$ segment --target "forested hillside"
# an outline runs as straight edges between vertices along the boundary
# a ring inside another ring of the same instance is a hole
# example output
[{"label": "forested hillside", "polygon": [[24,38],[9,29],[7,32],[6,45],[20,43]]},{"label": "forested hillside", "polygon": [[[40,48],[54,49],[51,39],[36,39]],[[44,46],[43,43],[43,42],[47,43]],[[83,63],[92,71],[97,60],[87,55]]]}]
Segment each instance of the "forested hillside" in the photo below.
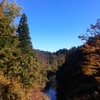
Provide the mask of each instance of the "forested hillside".
[{"label": "forested hillside", "polygon": [[69,54],[69,50],[65,49],[61,49],[57,51],[52,53],[50,52],[38,50],[34,49],[34,51],[38,60],[41,64],[43,67],[44,65],[46,70],[55,71],[57,70],[59,66],[60,66],[65,62],[66,56],[67,55]]},{"label": "forested hillside", "polygon": [[59,67],[57,72],[57,76],[56,78],[58,82],[57,95],[58,100],[99,100],[100,98],[100,20],[97,20],[97,23],[95,25],[91,25],[91,28],[89,29],[87,29],[87,35],[83,35],[79,36],[79,38],[86,41],[83,46],[78,47],[78,48],[71,53],[68,57],[68,58],[63,65]]},{"label": "forested hillside", "polygon": [[[44,88],[47,80],[46,75],[46,70],[43,71],[44,67],[38,62],[34,52],[32,44],[28,25],[27,21],[27,17],[25,13],[21,14],[21,11],[22,7],[17,5],[15,2],[10,2],[5,0],[2,0],[1,4],[0,2],[0,100],[28,100],[30,99],[28,98],[33,99],[29,97],[35,91],[37,91],[37,95],[38,100],[43,99],[43,100],[47,97],[44,95],[40,94],[40,88]],[[21,15],[19,25],[17,25],[14,23],[14,19]],[[17,26],[19,27],[16,27]],[[35,99],[35,96],[34,97]]]},{"label": "forested hillside", "polygon": [[[2,0],[1,4],[0,2],[0,100],[30,100],[34,98],[34,99],[39,100],[49,100],[49,98],[40,91],[46,86],[47,78],[47,71],[56,71],[58,67],[58,66],[63,65],[61,64],[65,62],[66,53],[67,55],[68,51],[67,49],[63,49],[53,53],[37,50],[34,49],[32,44],[29,29],[27,19],[27,17],[25,13],[21,13],[22,7],[17,5],[17,3],[15,2],[10,2],[5,0]],[[16,25],[16,23],[14,23],[15,18],[17,17],[20,16],[20,18],[19,25]]]},{"label": "forested hillside", "polygon": [[[5,0],[1,0],[0,5],[0,100],[51,100],[48,97],[43,91],[45,88],[48,81],[50,75],[56,75],[56,81],[54,76],[52,81],[52,78],[51,81],[57,82],[57,100],[100,100],[100,18],[95,25],[91,24],[91,28],[87,29],[87,33],[84,35],[80,35],[79,38],[84,41],[84,44],[78,47],[73,47],[68,50],[69,49],[59,49],[59,50],[55,52],[51,52],[39,50],[35,49],[34,46],[31,41],[30,32],[28,24],[28,19],[26,14],[21,12],[23,8],[22,6],[18,6],[16,2],[17,1],[12,2]],[[15,20],[18,17],[20,17],[19,24],[15,24]]]}]

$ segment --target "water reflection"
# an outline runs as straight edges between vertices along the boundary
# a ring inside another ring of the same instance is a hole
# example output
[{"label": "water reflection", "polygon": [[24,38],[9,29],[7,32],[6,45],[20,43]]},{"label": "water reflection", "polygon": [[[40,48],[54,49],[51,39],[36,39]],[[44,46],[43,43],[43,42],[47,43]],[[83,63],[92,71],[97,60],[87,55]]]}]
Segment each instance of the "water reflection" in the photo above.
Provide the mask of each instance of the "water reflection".
[{"label": "water reflection", "polygon": [[55,79],[53,80],[48,82],[45,88],[45,92],[51,99],[52,100],[56,100],[56,83]]},{"label": "water reflection", "polygon": [[50,98],[52,100],[57,100],[56,97],[56,90],[57,84],[55,83],[57,83],[55,79],[56,75],[56,72],[52,71],[48,71],[47,77],[48,77],[49,82],[46,83],[45,92]]},{"label": "water reflection", "polygon": [[52,100],[56,100],[56,88],[50,87],[48,91],[47,89],[45,92],[51,99]]}]

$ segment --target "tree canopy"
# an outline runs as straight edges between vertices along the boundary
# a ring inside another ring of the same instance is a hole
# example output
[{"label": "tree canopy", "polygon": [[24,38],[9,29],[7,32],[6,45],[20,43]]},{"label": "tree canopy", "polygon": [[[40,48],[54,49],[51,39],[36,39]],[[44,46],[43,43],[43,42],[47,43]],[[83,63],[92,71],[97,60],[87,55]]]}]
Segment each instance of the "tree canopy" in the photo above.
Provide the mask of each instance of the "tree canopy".
[{"label": "tree canopy", "polygon": [[85,40],[85,43],[81,46],[77,48],[73,51],[69,55],[66,60],[64,64],[59,67],[57,72],[57,76],[56,78],[58,82],[57,94],[58,100],[92,100],[99,100],[100,98],[100,90],[99,86],[100,82],[100,48],[100,20],[97,20],[97,23],[94,25],[91,24],[91,26],[88,30],[87,28],[87,34],[79,36],[80,39]]},{"label": "tree canopy", "polygon": [[10,0],[6,1],[8,0],[2,0],[0,3],[0,7],[2,10],[3,14],[11,18],[13,22],[15,18],[21,15],[21,10],[24,8],[21,6],[17,5],[16,0],[13,0],[13,2],[10,2]]}]

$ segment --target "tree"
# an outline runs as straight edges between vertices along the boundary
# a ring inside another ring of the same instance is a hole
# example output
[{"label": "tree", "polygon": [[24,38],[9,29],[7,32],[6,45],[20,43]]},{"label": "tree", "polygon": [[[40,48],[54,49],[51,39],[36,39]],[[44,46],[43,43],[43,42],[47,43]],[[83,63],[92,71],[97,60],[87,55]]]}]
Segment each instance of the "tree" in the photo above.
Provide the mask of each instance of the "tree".
[{"label": "tree", "polygon": [[32,46],[31,39],[29,35],[30,34],[27,22],[27,17],[24,13],[21,17],[17,31],[19,38],[20,43],[19,47],[21,48],[24,53],[26,53],[32,50]]},{"label": "tree", "polygon": [[91,100],[99,100],[100,98],[100,87],[99,89],[100,81],[100,20],[97,20],[97,23],[95,25],[91,25],[91,27],[87,30],[87,34],[79,36],[82,40],[85,40],[85,42],[82,46],[71,51],[68,56],[64,64],[60,67],[58,69],[56,78],[58,82],[57,91],[57,100]]},{"label": "tree", "polygon": [[[22,89],[21,84],[23,84],[19,82],[18,78],[18,74],[22,72],[19,61],[19,57],[20,57],[18,48],[17,48],[19,44],[18,35],[17,37],[15,33],[14,35],[14,29],[10,26],[11,20],[9,17],[3,15],[1,8],[0,11],[0,94],[1,92],[0,97],[0,99],[3,100],[22,100],[23,87]],[[15,78],[16,80],[13,79]],[[20,93],[18,92],[21,91]],[[17,83],[16,81],[17,79]]]},{"label": "tree", "polygon": [[21,67],[23,68],[23,72],[21,73],[23,73],[21,81],[22,82],[24,87],[27,88],[34,87],[34,82],[35,84],[37,80],[41,85],[41,81],[43,80],[40,80],[44,78],[43,77],[41,78],[42,75],[41,74],[42,71],[40,70],[43,68],[40,68],[40,65],[35,56],[34,51],[32,47],[31,39],[29,35],[30,34],[27,22],[27,18],[25,14],[24,13],[21,17],[17,31],[19,39],[19,50],[20,48],[22,58],[20,60]]},{"label": "tree", "polygon": [[[100,19],[98,19],[95,25],[91,24],[91,27],[86,30],[87,33],[84,35],[77,36],[82,40],[85,40],[86,42],[92,39],[94,38],[92,37],[99,36],[100,36]],[[92,42],[93,42],[93,41],[92,40]]]},{"label": "tree", "polygon": [[[37,83],[40,85],[43,83],[46,77],[43,77],[42,71],[43,73],[43,71],[40,65],[37,61],[35,57],[34,58],[34,53],[32,47],[31,41],[30,40],[27,22],[27,18],[23,15],[26,19],[22,19],[22,27],[21,25],[22,31],[21,29],[20,33],[18,37],[14,32],[14,28],[11,25],[12,19],[8,16],[3,14],[2,9],[0,9],[0,100],[27,100],[27,96],[31,89],[33,89]],[[23,42],[24,38],[26,40]],[[21,35],[22,37],[22,38],[20,37]],[[24,33],[26,34],[23,34]],[[22,45],[23,44],[25,45]]]},{"label": "tree", "polygon": [[86,42],[82,48],[81,48],[85,54],[85,61],[82,66],[83,66],[83,72],[87,75],[95,75],[99,72],[100,68],[100,19],[96,21],[98,22],[94,25],[91,24],[91,28],[89,29],[87,29],[87,33],[88,31],[87,35],[85,35],[79,36],[80,39],[85,40],[86,40]]},{"label": "tree", "polygon": [[22,6],[18,6],[15,0],[12,2],[10,2],[10,0],[9,1],[5,0],[2,0],[1,4],[0,2],[0,7],[2,10],[4,15],[6,15],[12,19],[13,22],[15,20],[13,19],[21,15],[21,10],[24,8]]}]

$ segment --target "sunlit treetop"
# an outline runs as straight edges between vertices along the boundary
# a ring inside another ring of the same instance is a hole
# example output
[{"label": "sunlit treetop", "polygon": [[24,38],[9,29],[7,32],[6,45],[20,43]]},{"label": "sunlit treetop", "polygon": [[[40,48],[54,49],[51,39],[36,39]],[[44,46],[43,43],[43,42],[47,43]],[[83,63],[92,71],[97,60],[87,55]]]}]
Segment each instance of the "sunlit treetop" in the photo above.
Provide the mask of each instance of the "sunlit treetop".
[{"label": "sunlit treetop", "polygon": [[0,6],[4,14],[4,15],[9,16],[12,20],[13,21],[15,20],[13,19],[21,15],[21,10],[24,8],[22,6],[18,6],[16,2],[16,0],[13,0],[11,3],[10,0],[3,0],[0,2]]}]

